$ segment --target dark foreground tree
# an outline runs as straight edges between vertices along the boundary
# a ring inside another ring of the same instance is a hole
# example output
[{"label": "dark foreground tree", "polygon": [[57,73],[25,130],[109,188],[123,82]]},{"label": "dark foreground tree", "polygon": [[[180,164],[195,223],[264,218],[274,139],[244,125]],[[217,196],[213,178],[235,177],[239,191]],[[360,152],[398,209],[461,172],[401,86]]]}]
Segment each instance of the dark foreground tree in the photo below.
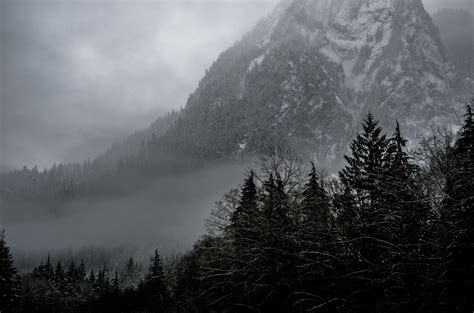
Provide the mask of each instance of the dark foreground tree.
[{"label": "dark foreground tree", "polygon": [[340,173],[340,179],[345,189],[343,205],[340,209],[340,220],[343,226],[343,233],[347,240],[346,246],[357,261],[366,265],[375,264],[386,256],[381,249],[380,243],[393,233],[390,228],[392,224],[388,222],[387,215],[391,213],[386,210],[389,199],[386,197],[389,163],[387,151],[389,146],[389,142],[378,123],[370,113],[364,122],[362,131],[351,144],[351,155],[345,157],[348,164]]},{"label": "dark foreground tree", "polygon": [[17,272],[13,264],[13,258],[7,245],[5,239],[5,232],[1,230],[0,235],[0,312],[5,313],[17,312],[19,308],[19,294]]},{"label": "dark foreground tree", "polygon": [[446,207],[445,209],[447,220],[448,238],[450,239],[446,247],[447,255],[447,270],[443,278],[449,282],[446,289],[448,302],[448,309],[454,312],[472,312],[474,309],[474,121],[472,108],[468,105],[464,124],[460,131],[458,140],[456,142],[451,155],[452,159],[453,169],[447,183],[447,198],[445,202]]},{"label": "dark foreground tree", "polygon": [[144,281],[138,290],[144,294],[146,300],[145,306],[151,311],[154,309],[163,312],[168,309],[171,303],[170,300],[170,296],[168,288],[166,284],[166,280],[164,272],[163,265],[161,258],[157,250],[156,249],[152,258],[151,258],[147,274]]}]

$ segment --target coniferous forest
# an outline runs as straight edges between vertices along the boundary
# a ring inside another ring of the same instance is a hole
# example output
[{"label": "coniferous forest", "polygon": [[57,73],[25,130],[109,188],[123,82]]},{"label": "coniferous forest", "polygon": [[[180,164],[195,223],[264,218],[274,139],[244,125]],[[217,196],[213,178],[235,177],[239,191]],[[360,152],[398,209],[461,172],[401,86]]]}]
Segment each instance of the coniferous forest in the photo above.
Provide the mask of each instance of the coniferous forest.
[{"label": "coniferous forest", "polygon": [[262,152],[255,170],[249,171],[239,190],[232,190],[219,201],[207,222],[207,234],[198,240],[191,251],[167,260],[157,250],[151,257],[144,274],[140,274],[132,258],[121,268],[111,268],[106,264],[97,269],[79,260],[66,264],[48,258],[28,273],[17,273],[8,244],[8,232],[0,236],[0,313],[71,312],[362,312],[473,312],[474,306],[474,123],[472,108],[468,106],[463,124],[457,134],[451,136],[448,131],[436,130],[420,139],[417,148],[409,150],[401,128],[397,124],[393,134],[385,132],[371,114],[367,115],[360,131],[353,140],[344,166],[337,175],[328,174],[316,164],[307,165],[281,144]]}]

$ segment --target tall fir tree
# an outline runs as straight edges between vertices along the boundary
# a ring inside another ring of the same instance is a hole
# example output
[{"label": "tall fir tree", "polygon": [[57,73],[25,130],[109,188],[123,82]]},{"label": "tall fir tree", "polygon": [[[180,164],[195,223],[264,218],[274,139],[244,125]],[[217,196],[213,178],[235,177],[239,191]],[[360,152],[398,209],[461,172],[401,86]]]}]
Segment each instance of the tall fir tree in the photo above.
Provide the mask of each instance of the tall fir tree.
[{"label": "tall fir tree", "polygon": [[287,301],[290,293],[293,288],[293,282],[290,277],[296,264],[296,254],[293,233],[294,227],[290,214],[290,202],[285,190],[285,186],[278,173],[273,173],[263,182],[262,191],[260,194],[261,208],[261,223],[255,221],[254,226],[260,233],[259,259],[261,270],[259,285],[261,296],[259,306],[261,310],[269,312],[283,312],[288,310]]},{"label": "tall fir tree", "polygon": [[343,222],[351,231],[345,230],[346,236],[350,234],[348,240],[360,245],[357,249],[360,253],[359,257],[369,262],[374,262],[380,257],[376,241],[382,239],[386,239],[391,233],[386,221],[385,208],[389,200],[385,196],[389,160],[387,160],[387,151],[389,147],[389,142],[379,126],[373,115],[369,113],[363,124],[363,131],[357,135],[351,146],[352,156],[344,156],[348,164],[339,174],[346,191],[344,196],[349,198],[344,202],[351,207],[342,207],[341,219],[349,219]]},{"label": "tall fir tree", "polygon": [[55,272],[52,264],[51,261],[50,255],[47,256],[47,261],[44,268],[44,273],[45,277],[48,281],[52,281],[54,280]]},{"label": "tall fir tree", "polygon": [[14,261],[9,248],[6,243],[5,238],[5,232],[1,230],[0,235],[0,312],[9,313],[17,312],[19,305],[19,289],[17,277],[17,272],[14,266]]},{"label": "tall fir tree", "polygon": [[[474,201],[473,197],[474,183],[472,174],[474,173],[474,124],[472,107],[468,106],[466,111],[464,124],[460,131],[458,140],[456,142],[453,151],[454,166],[453,173],[450,180],[450,190],[448,190],[448,195],[454,202],[458,210],[465,211],[469,211],[472,207]],[[474,98],[472,101],[474,106]]]},{"label": "tall fir tree", "polygon": [[387,168],[386,155],[389,143],[381,127],[378,126],[378,122],[374,119],[373,115],[369,113],[363,124],[363,129],[362,133],[357,134],[356,138],[351,145],[351,156],[344,156],[348,164],[340,173],[341,180],[345,185],[351,189],[353,196],[357,198],[358,203],[366,209],[377,206],[380,201],[379,197],[380,193],[380,181]]},{"label": "tall fir tree", "polygon": [[77,274],[80,281],[84,281],[86,279],[87,273],[86,266],[83,260],[81,260],[81,262],[77,270]]},{"label": "tall fir tree", "polygon": [[427,283],[423,276],[429,276],[427,266],[422,263],[426,253],[423,243],[427,241],[424,237],[430,209],[420,191],[421,189],[418,183],[418,176],[419,168],[414,164],[406,150],[407,140],[403,138],[400,126],[397,120],[394,134],[389,140],[387,155],[388,171],[385,172],[385,177],[381,194],[386,199],[383,209],[385,217],[385,229],[388,235],[384,238],[393,246],[388,252],[385,261],[393,267],[384,271],[391,285],[390,292],[386,292],[382,300],[385,304],[384,310],[389,311],[393,310],[416,311],[416,304],[424,287]]},{"label": "tall fir tree", "polygon": [[66,272],[66,280],[71,283],[76,283],[79,281],[79,277],[78,270],[74,262],[75,261],[71,261]]},{"label": "tall fir tree", "polygon": [[241,194],[239,206],[236,209],[232,214],[231,219],[231,224],[230,229],[231,229],[237,254],[241,256],[246,254],[251,246],[255,244],[258,239],[255,227],[253,223],[256,216],[257,208],[257,189],[254,180],[254,173],[252,170],[249,175],[245,180],[241,190]]},{"label": "tall fir tree", "polygon": [[348,309],[355,306],[354,312],[376,311],[381,304],[377,302],[384,297],[383,286],[391,277],[392,270],[390,265],[397,250],[392,243],[397,217],[393,209],[390,194],[390,142],[370,112],[363,124],[363,128],[351,145],[352,156],[344,156],[348,164],[340,173],[340,179],[343,185],[344,193],[341,198],[338,219],[342,225],[342,236],[346,252],[350,257],[345,260],[350,279],[341,288],[349,288],[346,303]]},{"label": "tall fir tree", "polygon": [[35,267],[34,273],[35,277],[44,279],[51,282],[54,280],[54,269],[51,262],[50,256],[48,254],[47,260],[45,264],[41,263],[36,269]]},{"label": "tall fir tree", "polygon": [[314,163],[312,163],[312,168],[310,173],[308,176],[309,178],[302,193],[303,198],[300,211],[301,216],[299,226],[299,228],[310,241],[318,245],[323,245],[328,244],[328,237],[331,225],[330,199],[326,191],[323,186],[322,181],[318,176]]},{"label": "tall fir tree", "polygon": [[167,287],[163,264],[160,255],[156,249],[153,256],[150,261],[147,274],[145,277],[144,285],[143,286],[147,301],[147,306],[151,308],[158,309],[162,311],[166,309],[169,304],[170,296],[169,291]]},{"label": "tall fir tree", "polygon": [[452,302],[450,309],[457,312],[470,312],[474,310],[474,218],[474,120],[471,106],[468,106],[466,111],[464,124],[460,131],[459,136],[452,151],[453,169],[447,183],[447,195],[446,208],[450,241],[447,247],[447,269],[445,278],[447,278],[450,283],[447,296]]},{"label": "tall fir tree", "polygon": [[397,120],[395,132],[389,141],[388,156],[389,168],[386,173],[389,180],[385,182],[383,194],[388,200],[387,205],[386,217],[388,224],[393,226],[389,233],[393,235],[391,242],[398,244],[405,244],[413,246],[419,243],[428,215],[429,208],[426,204],[419,192],[420,188],[417,184],[418,167],[412,163],[411,159],[406,150],[407,140],[402,137],[400,126]]},{"label": "tall fir tree", "polygon": [[231,295],[229,302],[233,305],[244,305],[251,308],[253,305],[251,297],[247,296],[247,291],[245,286],[249,286],[254,278],[258,275],[259,269],[258,263],[254,262],[248,262],[249,259],[259,259],[260,253],[260,238],[258,229],[255,227],[255,223],[260,220],[260,213],[258,209],[258,194],[257,187],[255,183],[255,174],[252,169],[241,187],[239,204],[232,214],[228,235],[231,239],[232,247],[230,265],[232,269],[230,279],[231,285],[227,288]]},{"label": "tall fir tree", "polygon": [[64,270],[60,261],[58,261],[57,265],[56,265],[54,277],[55,279],[55,283],[59,285],[63,284],[65,280],[65,274]]},{"label": "tall fir tree", "polygon": [[122,287],[136,287],[138,280],[139,273],[138,272],[138,267],[134,259],[130,256],[128,259],[123,272],[122,275],[120,275]]},{"label": "tall fir tree", "polygon": [[93,285],[95,285],[96,281],[96,277],[95,273],[93,269],[91,269],[88,277],[88,281]]},{"label": "tall fir tree", "polygon": [[[298,297],[296,302],[300,312],[306,312],[311,310],[311,308],[328,303],[332,297],[328,283],[335,280],[334,273],[334,256],[336,252],[335,245],[335,234],[332,226],[331,205],[330,198],[323,185],[323,181],[318,175],[314,163],[312,163],[312,167],[305,185],[302,191],[302,199],[296,221],[297,225],[296,232],[299,244],[299,253],[298,264],[295,279],[298,283],[296,288]],[[328,311],[332,309],[331,305],[326,305]],[[307,295],[318,295],[318,297],[311,297]]]}]

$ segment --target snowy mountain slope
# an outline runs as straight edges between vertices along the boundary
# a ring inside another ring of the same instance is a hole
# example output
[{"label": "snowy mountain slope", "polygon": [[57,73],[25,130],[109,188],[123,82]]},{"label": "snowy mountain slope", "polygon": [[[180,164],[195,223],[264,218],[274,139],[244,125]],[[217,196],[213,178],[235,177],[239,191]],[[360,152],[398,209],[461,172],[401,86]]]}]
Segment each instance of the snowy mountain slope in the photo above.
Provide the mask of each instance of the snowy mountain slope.
[{"label": "snowy mountain slope", "polygon": [[281,4],[284,14],[277,13],[278,22],[269,37],[275,40],[300,34],[312,45],[316,46],[328,61],[341,65],[344,71],[345,85],[352,99],[348,106],[353,114],[365,113],[370,110],[378,115],[387,123],[394,119],[400,119],[412,133],[422,125],[438,120],[444,122],[455,114],[451,85],[454,74],[454,70],[441,43],[438,31],[419,0],[346,0],[342,1],[330,0],[306,0],[302,1],[287,1]]},{"label": "snowy mountain slope", "polygon": [[397,118],[404,127],[405,134],[412,138],[432,123],[443,124],[455,122],[457,105],[454,99],[452,86],[455,72],[441,43],[439,33],[420,0],[283,0],[271,15],[262,21],[240,41],[221,55],[209,70],[188,102],[175,128],[165,136],[190,150],[206,156],[231,156],[258,151],[264,143],[276,138],[290,142],[299,150],[325,164],[337,163],[335,156],[345,151],[346,146],[361,118],[368,111],[375,113],[385,126],[392,127]]}]

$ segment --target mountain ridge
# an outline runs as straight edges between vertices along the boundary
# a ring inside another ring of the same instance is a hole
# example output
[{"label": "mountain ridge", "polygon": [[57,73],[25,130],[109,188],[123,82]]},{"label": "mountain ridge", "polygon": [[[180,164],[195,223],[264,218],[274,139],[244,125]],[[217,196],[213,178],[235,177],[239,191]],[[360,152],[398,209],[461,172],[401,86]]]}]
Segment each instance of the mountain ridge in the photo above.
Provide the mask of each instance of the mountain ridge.
[{"label": "mountain ridge", "polygon": [[[396,120],[400,122],[404,136],[414,141],[417,134],[432,125],[449,126],[456,123],[458,103],[454,96],[456,71],[452,65],[441,42],[439,32],[420,0],[340,0],[284,0],[265,18],[231,47],[221,53],[200,81],[197,88],[189,97],[185,108],[166,121],[162,127],[156,123],[151,129],[158,130],[156,137],[149,130],[131,136],[124,144],[112,147],[106,154],[79,169],[75,166],[65,171],[76,173],[56,180],[69,182],[83,176],[96,178],[102,170],[100,164],[108,164],[109,170],[123,173],[123,161],[143,172],[157,173],[174,168],[193,166],[192,158],[207,160],[240,160],[253,157],[268,146],[286,143],[304,159],[315,161],[319,167],[334,171],[341,167],[350,142],[363,116],[370,110],[387,130],[393,129]],[[18,176],[27,177],[28,173],[19,172]],[[79,178],[81,184],[88,179]]]},{"label": "mountain ridge", "polygon": [[325,166],[341,163],[332,157],[345,151],[348,141],[363,115],[370,111],[380,118],[384,126],[391,128],[398,119],[409,139],[414,139],[417,133],[433,124],[438,125],[454,124],[460,106],[453,97],[456,71],[451,63],[441,42],[439,32],[420,0],[347,0],[343,1],[321,0],[283,0],[273,12],[232,47],[221,54],[204,76],[195,92],[191,95],[177,125],[165,137],[178,139],[182,145],[203,155],[217,157],[256,153],[263,142],[275,140],[289,141],[306,156]]}]

